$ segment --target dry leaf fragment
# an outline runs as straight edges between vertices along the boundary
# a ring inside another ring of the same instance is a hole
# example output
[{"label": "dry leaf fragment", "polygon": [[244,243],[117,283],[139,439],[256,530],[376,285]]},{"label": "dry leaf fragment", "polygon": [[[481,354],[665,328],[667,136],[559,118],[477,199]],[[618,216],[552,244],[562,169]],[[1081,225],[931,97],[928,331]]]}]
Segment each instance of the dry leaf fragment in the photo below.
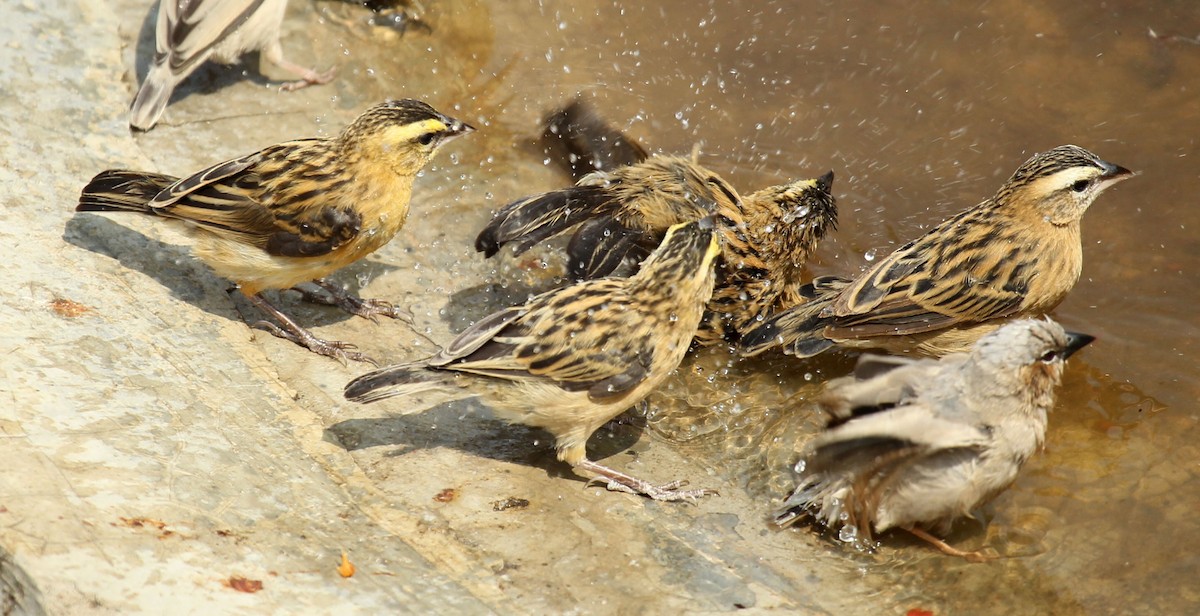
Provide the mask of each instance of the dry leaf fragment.
[{"label": "dry leaf fragment", "polygon": [[347,554],[344,550],[341,555],[341,562],[337,569],[338,573],[344,578],[350,578],[355,574],[356,570],[355,566],[350,561]]},{"label": "dry leaf fragment", "polygon": [[255,593],[263,589],[263,584],[261,580],[254,580],[239,576],[232,576],[222,582],[224,585],[234,590],[245,593]]},{"label": "dry leaf fragment", "polygon": [[52,311],[59,316],[66,318],[77,318],[95,311],[90,307],[75,301],[63,298],[55,298],[49,302],[49,306]]}]

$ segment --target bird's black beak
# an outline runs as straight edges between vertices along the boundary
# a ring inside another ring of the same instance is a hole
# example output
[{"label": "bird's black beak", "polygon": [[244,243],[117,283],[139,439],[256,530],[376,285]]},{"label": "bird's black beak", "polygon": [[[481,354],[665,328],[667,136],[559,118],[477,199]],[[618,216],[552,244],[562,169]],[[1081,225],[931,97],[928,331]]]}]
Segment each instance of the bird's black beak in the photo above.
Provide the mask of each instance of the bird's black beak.
[{"label": "bird's black beak", "polygon": [[450,118],[447,118],[446,124],[447,128],[446,132],[444,133],[446,141],[447,140],[475,131],[474,127],[459,120]]},{"label": "bird's black beak", "polygon": [[1073,354],[1095,340],[1095,336],[1074,332],[1067,332],[1067,343],[1061,352],[1061,356],[1064,360],[1068,358]]},{"label": "bird's black beak", "polygon": [[1104,173],[1099,177],[1103,180],[1114,180],[1119,181],[1137,175],[1137,173],[1121,166],[1104,161]]},{"label": "bird's black beak", "polygon": [[816,179],[816,183],[818,187],[828,194],[831,193],[832,186],[834,178],[834,173],[831,169],[830,171]]}]

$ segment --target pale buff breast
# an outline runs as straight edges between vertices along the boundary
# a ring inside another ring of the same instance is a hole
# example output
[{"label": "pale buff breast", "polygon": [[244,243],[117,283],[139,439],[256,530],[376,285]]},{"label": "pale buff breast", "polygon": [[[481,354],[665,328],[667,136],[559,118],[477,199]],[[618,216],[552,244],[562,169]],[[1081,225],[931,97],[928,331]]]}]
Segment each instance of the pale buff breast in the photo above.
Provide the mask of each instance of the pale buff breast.
[{"label": "pale buff breast", "polygon": [[292,257],[271,255],[257,247],[229,239],[194,227],[196,241],[194,253],[218,274],[235,282],[248,294],[252,295],[264,289],[287,289],[299,284],[324,277],[374,252],[394,238],[403,225],[405,212],[388,216],[376,216],[372,225],[365,225],[361,233],[351,242],[329,254],[312,257]]}]

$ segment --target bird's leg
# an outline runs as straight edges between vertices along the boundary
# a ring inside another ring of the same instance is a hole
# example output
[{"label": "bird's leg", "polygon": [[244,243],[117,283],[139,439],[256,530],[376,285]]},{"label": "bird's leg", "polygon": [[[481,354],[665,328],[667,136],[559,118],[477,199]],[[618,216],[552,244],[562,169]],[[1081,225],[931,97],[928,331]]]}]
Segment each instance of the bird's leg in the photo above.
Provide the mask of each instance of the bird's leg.
[{"label": "bird's leg", "polygon": [[272,64],[290,73],[299,76],[299,80],[282,83],[280,91],[293,91],[313,85],[325,84],[332,80],[336,72],[336,67],[332,67],[326,71],[319,73],[312,69],[301,66],[289,61],[283,56],[281,43],[277,40],[263,50],[263,57]]},{"label": "bird's leg", "polygon": [[656,486],[647,482],[596,463],[585,458],[573,466],[577,469],[596,475],[588,483],[597,482],[606,483],[606,487],[610,490],[643,495],[655,500],[664,501],[683,501],[694,502],[701,497],[719,494],[715,491],[710,489],[688,490],[677,489],[687,484],[687,480],[679,480],[660,486]]},{"label": "bird's leg", "polygon": [[968,552],[960,550],[951,546],[944,541],[917,527],[904,527],[907,531],[931,544],[946,555],[961,557],[970,562],[977,563],[985,562],[994,558],[981,552],[983,550]]},{"label": "bird's leg", "polygon": [[318,338],[298,324],[292,319],[269,303],[260,293],[246,296],[255,306],[278,321],[282,326],[266,321],[258,321],[251,326],[267,331],[275,336],[289,340],[318,354],[334,358],[343,362],[350,360],[369,363],[378,366],[377,361],[355,350],[355,345],[346,342],[325,340]]},{"label": "bird's leg", "polygon": [[413,320],[411,313],[397,307],[391,303],[380,299],[361,299],[350,294],[339,285],[333,282],[323,279],[317,279],[312,282],[327,292],[329,297],[298,287],[293,288],[302,294],[305,300],[313,303],[338,307],[349,313],[378,322],[376,317],[380,315],[403,320],[411,324]]}]

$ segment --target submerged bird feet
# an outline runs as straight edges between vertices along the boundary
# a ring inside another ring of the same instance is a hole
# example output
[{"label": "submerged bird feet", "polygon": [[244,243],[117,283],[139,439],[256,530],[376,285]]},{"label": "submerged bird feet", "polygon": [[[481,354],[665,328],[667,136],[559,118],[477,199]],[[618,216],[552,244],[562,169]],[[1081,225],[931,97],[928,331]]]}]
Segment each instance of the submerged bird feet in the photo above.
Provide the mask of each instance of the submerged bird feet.
[{"label": "submerged bird feet", "polygon": [[688,484],[687,480],[678,480],[658,486],[585,459],[574,467],[590,472],[597,476],[590,478],[586,485],[597,483],[604,484],[609,490],[642,495],[658,501],[684,501],[695,504],[698,499],[707,496],[720,495],[714,490],[709,489],[687,490],[678,490]]},{"label": "submerged bird feet", "polygon": [[364,299],[353,296],[336,284],[325,280],[316,280],[312,282],[322,288],[328,296],[300,287],[293,288],[302,294],[304,300],[315,304],[335,306],[348,313],[378,322],[377,316],[383,316],[404,321],[411,324],[414,320],[411,313],[395,306],[386,300],[376,299]]},{"label": "submerged bird feet", "polygon": [[944,554],[963,558],[969,562],[976,563],[982,563],[999,558],[999,555],[989,548],[983,548],[979,550],[968,552],[955,548],[944,541],[917,527],[910,527],[905,529],[915,536],[931,544]]}]

